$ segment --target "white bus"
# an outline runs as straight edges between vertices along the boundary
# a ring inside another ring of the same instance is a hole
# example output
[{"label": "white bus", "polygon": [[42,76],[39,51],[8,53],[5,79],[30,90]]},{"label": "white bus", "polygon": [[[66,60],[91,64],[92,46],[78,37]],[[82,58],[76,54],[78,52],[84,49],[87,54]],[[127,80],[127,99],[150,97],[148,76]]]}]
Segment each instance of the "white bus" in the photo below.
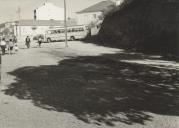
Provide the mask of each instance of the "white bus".
[{"label": "white bus", "polygon": [[[67,27],[67,39],[70,40],[82,39],[86,37],[88,35],[89,31],[86,26],[82,25],[78,25],[80,26],[75,26]],[[57,27],[59,28],[55,28],[47,30],[45,36],[45,40],[48,42],[63,40],[65,40],[65,28],[63,27]]]}]

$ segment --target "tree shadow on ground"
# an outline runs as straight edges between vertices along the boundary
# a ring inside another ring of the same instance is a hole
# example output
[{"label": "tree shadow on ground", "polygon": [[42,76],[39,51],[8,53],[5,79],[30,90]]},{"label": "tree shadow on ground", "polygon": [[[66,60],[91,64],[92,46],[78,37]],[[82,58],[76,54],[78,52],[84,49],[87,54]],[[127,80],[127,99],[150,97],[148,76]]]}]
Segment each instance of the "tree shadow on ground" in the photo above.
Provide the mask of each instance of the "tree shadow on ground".
[{"label": "tree shadow on ground", "polygon": [[118,53],[112,55],[111,55],[75,57],[65,60],[59,62],[59,65],[54,65],[34,67],[24,67],[8,73],[16,77],[16,82],[8,86],[8,89],[4,90],[5,94],[12,96],[15,96],[20,99],[31,100],[34,104],[36,106],[52,111],[64,112],[71,113],[79,119],[87,123],[93,123],[100,125],[104,123],[113,127],[117,121],[131,125],[135,123],[143,124],[144,125],[146,121],[152,121],[152,116],[148,113],[154,113],[164,115],[179,116],[179,74],[177,70],[152,67],[148,65],[136,64],[132,64],[119,61],[112,58],[119,57]]}]

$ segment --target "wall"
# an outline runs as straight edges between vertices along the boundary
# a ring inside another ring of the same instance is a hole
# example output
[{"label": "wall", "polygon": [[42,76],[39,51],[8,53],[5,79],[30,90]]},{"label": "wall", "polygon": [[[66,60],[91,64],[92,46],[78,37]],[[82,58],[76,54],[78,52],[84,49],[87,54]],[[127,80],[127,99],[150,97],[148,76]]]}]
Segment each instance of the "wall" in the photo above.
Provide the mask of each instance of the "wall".
[{"label": "wall", "polygon": [[45,4],[37,9],[36,10],[36,20],[52,20],[50,19],[57,20],[64,20],[64,9],[56,6],[50,3],[45,3]]},{"label": "wall", "polygon": [[[14,26],[14,29],[15,35],[19,37],[19,40],[24,41],[26,36],[30,36],[32,38],[37,35],[39,34],[43,34],[44,35],[46,31],[47,30],[51,27],[49,26],[36,26],[36,29],[33,29],[34,26]],[[52,26],[55,27],[61,27],[59,26]]]},{"label": "wall", "polygon": [[116,0],[115,3],[116,1],[116,6],[122,5],[121,4],[123,1],[124,3],[124,0]]},{"label": "wall", "polygon": [[103,15],[102,14],[102,12],[94,12],[90,13],[85,13],[77,14],[77,21],[78,25],[87,25],[91,23],[93,21],[98,21],[99,20],[99,16]]}]

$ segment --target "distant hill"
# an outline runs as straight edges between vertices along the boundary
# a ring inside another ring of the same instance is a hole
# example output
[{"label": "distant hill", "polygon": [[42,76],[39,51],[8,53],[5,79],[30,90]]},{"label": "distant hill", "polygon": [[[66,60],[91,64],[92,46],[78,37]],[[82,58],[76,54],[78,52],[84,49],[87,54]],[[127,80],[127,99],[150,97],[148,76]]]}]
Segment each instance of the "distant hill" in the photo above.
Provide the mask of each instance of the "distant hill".
[{"label": "distant hill", "polygon": [[114,47],[121,47],[129,49],[137,49],[137,50],[149,53],[154,53],[166,55],[179,55],[179,0],[126,0],[122,6],[117,8],[110,13],[105,18],[98,36],[103,44]]}]

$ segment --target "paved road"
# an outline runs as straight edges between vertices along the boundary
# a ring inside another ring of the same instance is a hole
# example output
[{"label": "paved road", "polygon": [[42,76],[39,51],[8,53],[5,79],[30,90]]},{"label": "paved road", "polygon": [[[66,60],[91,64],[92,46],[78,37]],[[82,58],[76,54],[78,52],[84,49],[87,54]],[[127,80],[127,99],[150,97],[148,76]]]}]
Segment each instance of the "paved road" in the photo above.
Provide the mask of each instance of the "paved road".
[{"label": "paved road", "polygon": [[[60,42],[47,44],[43,44],[42,48],[38,48],[34,42],[31,49],[26,49],[23,45],[19,45],[20,49],[16,54],[2,56],[2,75],[0,99],[0,128],[179,128],[179,112],[177,108],[179,107],[178,98],[178,87],[177,70],[179,66],[178,64],[174,62],[164,61],[155,57],[149,57],[144,55],[131,53],[125,53],[123,50],[96,46],[92,44],[85,44],[79,41],[72,42],[69,42],[69,47],[64,49],[64,43]],[[151,74],[160,76],[156,80]],[[153,62],[148,65],[146,64],[148,61]],[[136,72],[138,72],[140,76],[135,76]],[[151,77],[152,81],[147,79]],[[144,83],[146,86],[141,87]],[[149,83],[150,87],[146,87]],[[171,67],[171,70],[166,69]],[[171,78],[173,79],[171,84]],[[146,69],[143,71],[139,70]]]}]

